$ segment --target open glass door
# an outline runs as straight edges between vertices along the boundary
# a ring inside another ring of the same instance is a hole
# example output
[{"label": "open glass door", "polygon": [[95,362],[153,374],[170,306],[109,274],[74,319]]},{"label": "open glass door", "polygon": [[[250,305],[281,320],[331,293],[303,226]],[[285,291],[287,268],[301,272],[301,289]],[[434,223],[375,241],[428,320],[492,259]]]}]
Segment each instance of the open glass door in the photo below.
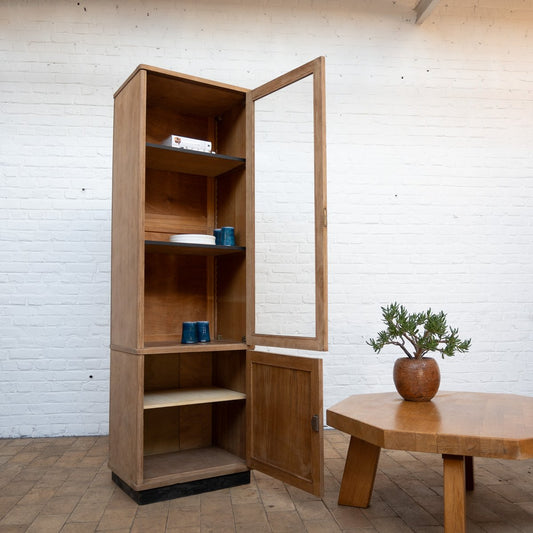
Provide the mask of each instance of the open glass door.
[{"label": "open glass door", "polygon": [[[247,328],[246,341],[249,346],[267,346],[308,350],[327,350],[327,283],[325,105],[324,58],[320,57],[248,93],[246,105],[247,121],[247,233],[246,253],[247,281]],[[247,462],[250,466],[316,495],[323,495],[323,437],[322,360],[248,350],[247,355]]]},{"label": "open glass door", "polygon": [[250,92],[247,96],[247,327],[246,341],[248,345],[270,346],[310,350],[327,350],[327,284],[325,102],[324,58],[320,57]]}]

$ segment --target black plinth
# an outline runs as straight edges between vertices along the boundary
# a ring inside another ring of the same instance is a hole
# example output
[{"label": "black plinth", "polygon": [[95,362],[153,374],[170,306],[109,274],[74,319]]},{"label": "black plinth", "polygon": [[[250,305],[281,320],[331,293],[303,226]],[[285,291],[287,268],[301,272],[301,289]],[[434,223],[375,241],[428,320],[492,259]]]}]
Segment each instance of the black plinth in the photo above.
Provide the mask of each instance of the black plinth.
[{"label": "black plinth", "polygon": [[223,489],[250,483],[250,471],[247,471],[199,480],[139,491],[134,490],[119,477],[112,472],[112,480],[139,505],[143,505],[192,495],[201,493]]}]

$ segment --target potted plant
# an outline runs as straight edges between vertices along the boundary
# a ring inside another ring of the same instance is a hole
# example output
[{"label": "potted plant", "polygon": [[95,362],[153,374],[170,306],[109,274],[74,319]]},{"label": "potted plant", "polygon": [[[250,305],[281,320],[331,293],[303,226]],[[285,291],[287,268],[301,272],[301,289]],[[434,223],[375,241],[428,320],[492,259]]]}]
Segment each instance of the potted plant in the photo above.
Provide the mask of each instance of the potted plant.
[{"label": "potted plant", "polygon": [[440,352],[442,357],[449,356],[454,356],[456,352],[466,352],[470,348],[471,340],[461,340],[458,336],[458,329],[448,327],[445,312],[433,313],[430,308],[426,312],[414,313],[409,313],[405,307],[395,302],[385,307],[381,308],[386,329],[378,333],[376,339],[370,339],[367,343],[379,354],[385,345],[393,345],[398,347],[404,352],[405,356],[396,360],[393,372],[394,383],[399,393],[404,399],[414,401],[429,401],[435,396],[440,384],[440,372],[437,362],[432,358],[425,356],[430,352]]}]

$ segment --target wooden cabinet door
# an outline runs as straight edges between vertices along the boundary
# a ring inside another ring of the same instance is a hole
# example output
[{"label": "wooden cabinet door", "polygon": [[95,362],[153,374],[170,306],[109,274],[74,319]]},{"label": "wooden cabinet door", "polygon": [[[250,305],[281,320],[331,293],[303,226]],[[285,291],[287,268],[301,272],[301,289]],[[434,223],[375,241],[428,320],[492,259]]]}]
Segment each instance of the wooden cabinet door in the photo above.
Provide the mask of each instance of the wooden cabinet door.
[{"label": "wooden cabinet door", "polygon": [[323,492],[323,409],[322,386],[322,359],[281,355],[270,353],[247,351],[247,462],[249,466],[315,495],[321,496]]},{"label": "wooden cabinet door", "polygon": [[246,338],[248,346],[269,346],[310,350],[327,350],[327,284],[325,103],[324,58],[320,57],[247,93],[246,107],[247,167],[246,171],[247,181],[246,263],[247,295]]}]

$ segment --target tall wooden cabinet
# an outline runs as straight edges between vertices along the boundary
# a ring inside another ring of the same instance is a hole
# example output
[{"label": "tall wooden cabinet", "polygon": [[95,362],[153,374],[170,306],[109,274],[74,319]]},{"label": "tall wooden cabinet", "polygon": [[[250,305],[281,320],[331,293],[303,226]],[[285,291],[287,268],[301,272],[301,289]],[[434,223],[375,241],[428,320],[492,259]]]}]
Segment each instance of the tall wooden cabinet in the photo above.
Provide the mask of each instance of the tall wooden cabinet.
[{"label": "tall wooden cabinet", "polygon": [[[256,468],[318,495],[322,492],[322,359],[281,355],[255,350],[255,345],[327,350],[327,299],[324,108],[324,58],[319,58],[253,91],[148,66],[140,65],[115,94],[113,172],[110,416],[109,464],[115,481],[140,504],[249,482],[250,468]],[[259,98],[306,77],[313,80],[315,225],[315,337],[288,337],[255,332],[254,187],[254,105]],[[237,246],[178,244],[169,241],[172,234],[195,233],[212,235],[214,227],[234,226]],[[212,340],[206,344],[181,344],[182,321],[209,320]],[[174,148],[161,144],[171,133],[211,141],[215,154]]]}]

